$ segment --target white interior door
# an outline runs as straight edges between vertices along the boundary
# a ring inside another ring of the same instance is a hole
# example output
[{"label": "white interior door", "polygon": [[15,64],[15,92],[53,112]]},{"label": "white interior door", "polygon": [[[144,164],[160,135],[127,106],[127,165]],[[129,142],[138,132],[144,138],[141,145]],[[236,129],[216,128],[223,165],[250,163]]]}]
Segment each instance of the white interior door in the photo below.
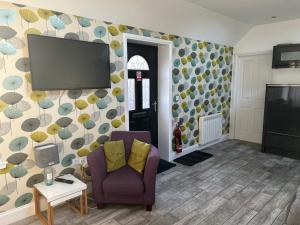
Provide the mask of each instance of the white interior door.
[{"label": "white interior door", "polygon": [[271,54],[267,54],[263,55],[244,56],[237,59],[237,66],[235,76],[237,76],[236,79],[235,91],[236,95],[235,118],[235,131],[234,129],[235,138],[238,139],[257,143],[261,143],[262,139],[264,109],[265,93],[266,84],[271,82],[271,77],[272,71],[271,64],[272,58]]}]

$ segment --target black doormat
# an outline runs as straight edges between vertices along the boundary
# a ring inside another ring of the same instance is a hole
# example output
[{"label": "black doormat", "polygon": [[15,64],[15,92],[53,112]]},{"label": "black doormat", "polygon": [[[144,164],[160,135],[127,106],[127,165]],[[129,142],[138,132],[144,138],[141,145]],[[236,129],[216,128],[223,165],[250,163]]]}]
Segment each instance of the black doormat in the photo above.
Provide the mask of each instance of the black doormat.
[{"label": "black doormat", "polygon": [[168,162],[168,161],[161,159],[160,160],[157,172],[158,174],[163,172],[176,166],[176,164]]},{"label": "black doormat", "polygon": [[178,158],[174,160],[175,162],[188,166],[192,166],[207,159],[208,159],[214,155],[200,151],[195,151],[193,152]]}]

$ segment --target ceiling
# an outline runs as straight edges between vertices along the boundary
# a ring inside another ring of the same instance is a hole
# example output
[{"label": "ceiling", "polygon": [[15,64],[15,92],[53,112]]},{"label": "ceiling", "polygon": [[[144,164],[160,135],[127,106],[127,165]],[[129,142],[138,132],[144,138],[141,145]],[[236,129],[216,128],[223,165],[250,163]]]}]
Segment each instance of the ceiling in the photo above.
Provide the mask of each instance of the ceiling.
[{"label": "ceiling", "polygon": [[[295,19],[300,18],[300,0],[185,0],[197,4],[205,8],[216,12],[223,15],[247,24],[252,25],[257,25],[282,21]],[[275,16],[278,18],[272,19],[271,17]]]}]

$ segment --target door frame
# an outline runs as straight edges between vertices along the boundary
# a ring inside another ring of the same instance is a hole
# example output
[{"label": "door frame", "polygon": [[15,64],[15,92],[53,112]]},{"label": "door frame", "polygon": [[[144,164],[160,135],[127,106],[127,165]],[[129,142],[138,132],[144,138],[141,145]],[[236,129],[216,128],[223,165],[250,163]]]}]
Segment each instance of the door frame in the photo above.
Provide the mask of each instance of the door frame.
[{"label": "door frame", "polygon": [[[247,57],[265,55],[271,55],[273,51],[256,51],[258,52],[240,53],[234,53],[233,56],[233,77],[231,85],[231,94],[230,115],[230,119],[229,134],[229,138],[231,139],[235,139],[236,135],[235,136],[236,117],[236,113],[238,106],[238,93],[239,95],[238,85],[240,77],[239,73],[240,65],[240,59],[243,57]],[[271,77],[270,81],[270,83],[272,79]]]},{"label": "door frame", "polygon": [[172,160],[171,156],[172,150],[172,43],[171,41],[155,38],[132,34],[124,33],[123,36],[123,51],[124,55],[123,59],[124,69],[124,86],[125,108],[125,127],[129,132],[129,121],[128,98],[128,74],[127,63],[128,59],[127,52],[127,43],[131,43],[154,46],[158,46],[158,72],[157,81],[158,97],[157,95],[158,103],[158,146],[161,158],[168,161]]}]

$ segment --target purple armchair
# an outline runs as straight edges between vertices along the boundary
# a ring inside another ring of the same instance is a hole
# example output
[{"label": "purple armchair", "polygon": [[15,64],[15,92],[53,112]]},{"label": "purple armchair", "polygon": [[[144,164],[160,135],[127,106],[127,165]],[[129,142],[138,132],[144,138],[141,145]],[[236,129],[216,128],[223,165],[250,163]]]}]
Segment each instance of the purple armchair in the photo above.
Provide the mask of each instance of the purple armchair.
[{"label": "purple armchair", "polygon": [[[155,189],[157,168],[159,163],[159,154],[156,147],[152,146],[147,159],[145,167],[144,174],[140,174],[132,169],[127,165],[118,170],[108,173],[106,170],[106,161],[103,149],[103,146],[89,155],[87,159],[91,174],[92,179],[93,195],[99,209],[103,208],[105,203],[143,204],[146,208],[150,212],[155,201]],[[128,160],[134,138],[147,143],[151,143],[150,133],[145,131],[114,131],[111,135],[111,141],[124,140],[126,162]]]}]

